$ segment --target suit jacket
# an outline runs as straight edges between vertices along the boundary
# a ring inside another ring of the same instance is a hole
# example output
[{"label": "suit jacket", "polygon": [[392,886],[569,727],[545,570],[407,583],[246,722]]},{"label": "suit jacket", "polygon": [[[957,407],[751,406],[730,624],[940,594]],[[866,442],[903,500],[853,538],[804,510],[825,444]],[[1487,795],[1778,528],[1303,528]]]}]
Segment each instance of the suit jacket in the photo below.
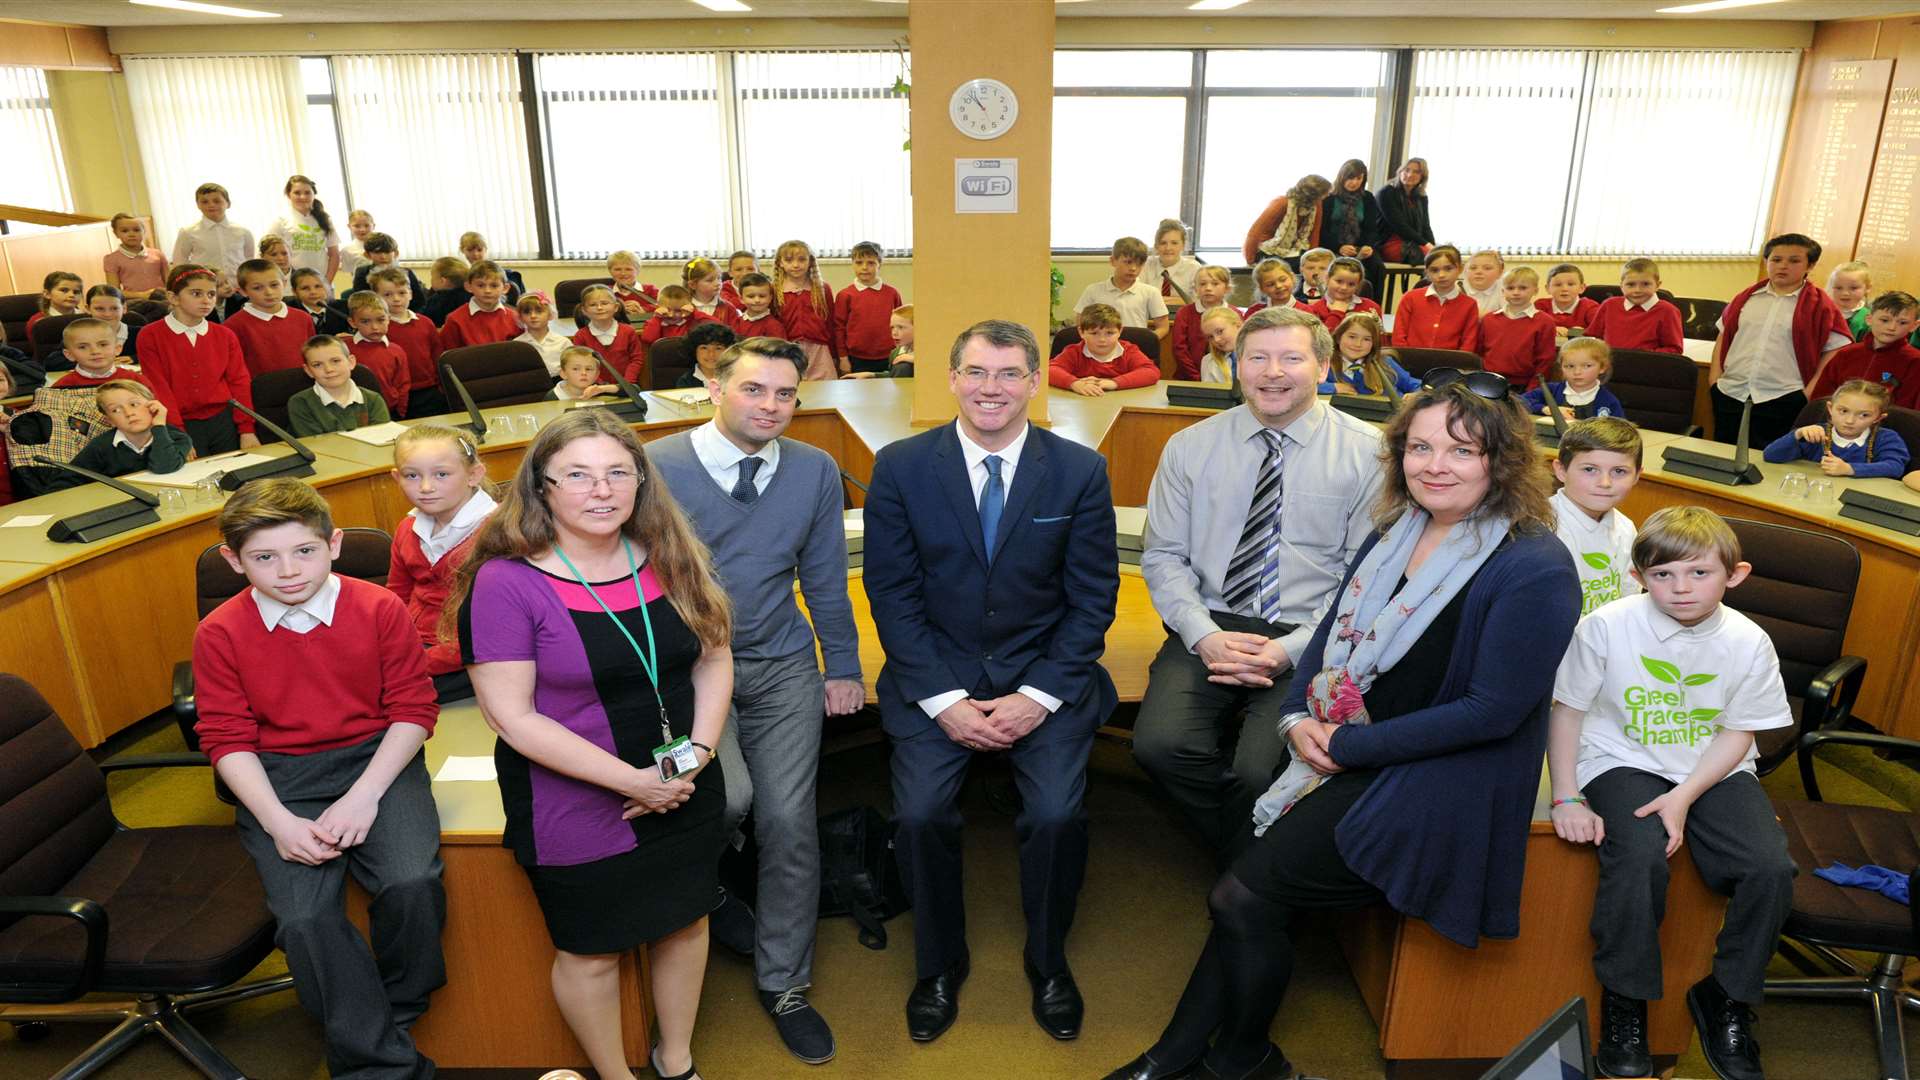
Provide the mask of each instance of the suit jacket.
[{"label": "suit jacket", "polygon": [[977,507],[954,423],[884,447],[877,456],[865,508],[864,584],[886,659],[876,685],[887,732],[906,737],[933,724],[916,702],[958,688],[979,699],[1001,696],[1028,684],[1064,702],[1046,723],[1099,726],[1117,703],[1112,679],[1098,662],[1115,613],[1118,585],[1115,515],[1103,457],[1037,426],[1030,429],[1007,494],[991,569],[987,563]]}]

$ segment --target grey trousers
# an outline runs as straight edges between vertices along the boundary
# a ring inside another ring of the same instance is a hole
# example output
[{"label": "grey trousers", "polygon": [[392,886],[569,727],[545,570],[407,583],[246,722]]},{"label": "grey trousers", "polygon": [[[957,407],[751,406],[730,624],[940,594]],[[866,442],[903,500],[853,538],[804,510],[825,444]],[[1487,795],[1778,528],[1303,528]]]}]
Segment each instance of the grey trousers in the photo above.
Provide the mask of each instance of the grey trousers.
[{"label": "grey trousers", "polygon": [[755,967],[757,988],[774,993],[809,984],[819,910],[821,868],[818,838],[816,784],[824,716],[824,681],[812,649],[779,659],[735,659],[732,710],[717,751],[727,782],[726,830],[730,836],[749,811],[753,812],[758,849]]},{"label": "grey trousers", "polygon": [[[434,1076],[435,1064],[419,1053],[406,1031],[427,1008],[429,995],[446,981],[441,939],[446,907],[439,853],[440,827],[423,755],[416,755],[388,787],[366,841],[317,868],[281,859],[270,836],[243,805],[235,813],[241,842],[256,863],[300,1003],[323,1026],[330,1076],[360,1080],[399,1080]],[[283,806],[300,817],[316,820],[362,773],[381,740],[377,736],[355,746],[303,755],[260,754],[261,762]],[[344,889],[348,872],[370,893],[371,949],[344,913]]]},{"label": "grey trousers", "polygon": [[[1218,857],[1223,857],[1238,835],[1253,803],[1270,785],[1287,750],[1277,731],[1281,704],[1288,694],[1292,670],[1275,679],[1272,688],[1256,689],[1209,682],[1205,664],[1171,631],[1149,669],[1149,683],[1135,723],[1133,757],[1190,821]],[[1217,612],[1212,615],[1222,630],[1278,636],[1290,629],[1247,617]],[[1230,761],[1224,748],[1237,723],[1237,746]]]},{"label": "grey trousers", "polygon": [[[1713,964],[1713,976],[1729,997],[1754,1005],[1762,1000],[1764,973],[1790,909],[1795,867],[1787,851],[1786,837],[1760,784],[1752,773],[1737,772],[1705,791],[1688,809],[1682,853],[1688,853],[1708,887],[1729,898]],[[1661,999],[1663,985],[1659,938],[1669,878],[1665,831],[1657,815],[1635,818],[1634,811],[1676,786],[1665,778],[1622,766],[1610,770],[1584,785],[1590,808],[1604,819],[1605,837],[1599,848],[1599,884],[1590,928],[1596,944],[1594,971],[1604,987],[1637,1000]]]}]

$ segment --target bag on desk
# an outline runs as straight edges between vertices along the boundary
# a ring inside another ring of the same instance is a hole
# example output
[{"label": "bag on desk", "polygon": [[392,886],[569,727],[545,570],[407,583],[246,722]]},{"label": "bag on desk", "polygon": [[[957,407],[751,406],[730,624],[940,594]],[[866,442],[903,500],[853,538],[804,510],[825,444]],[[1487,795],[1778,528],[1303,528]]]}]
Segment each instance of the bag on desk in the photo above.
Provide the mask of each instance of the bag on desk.
[{"label": "bag on desk", "polygon": [[912,907],[900,877],[894,851],[892,825],[871,806],[858,806],[823,816],[818,821],[822,871],[820,916],[852,916],[860,927],[859,940],[869,949],[884,949],[888,943],[884,921]]},{"label": "bag on desk", "polygon": [[6,436],[8,458],[14,469],[15,497],[24,498],[47,494],[73,482],[53,464],[70,462],[95,435],[111,429],[95,405],[95,387],[42,387],[34,392],[32,405],[13,417]]}]

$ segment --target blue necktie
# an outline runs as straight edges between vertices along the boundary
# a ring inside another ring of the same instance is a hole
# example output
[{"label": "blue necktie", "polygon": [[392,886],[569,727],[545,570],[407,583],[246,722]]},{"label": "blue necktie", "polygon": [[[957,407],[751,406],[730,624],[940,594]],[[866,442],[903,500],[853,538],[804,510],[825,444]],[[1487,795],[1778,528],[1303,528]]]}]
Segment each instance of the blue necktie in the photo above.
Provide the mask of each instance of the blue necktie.
[{"label": "blue necktie", "polygon": [[1001,473],[1002,459],[997,455],[989,455],[983,460],[988,472],[988,478],[980,500],[979,510],[985,553],[989,567],[994,556],[998,528],[1004,507],[1005,489]]}]

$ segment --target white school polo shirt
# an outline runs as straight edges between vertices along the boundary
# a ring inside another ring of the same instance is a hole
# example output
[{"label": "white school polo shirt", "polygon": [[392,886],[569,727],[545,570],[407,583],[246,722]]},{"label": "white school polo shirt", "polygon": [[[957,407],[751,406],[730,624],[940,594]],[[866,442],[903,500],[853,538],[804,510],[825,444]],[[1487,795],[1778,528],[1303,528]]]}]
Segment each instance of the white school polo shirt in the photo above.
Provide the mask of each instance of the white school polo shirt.
[{"label": "white school polo shirt", "polygon": [[1630,575],[1632,546],[1636,533],[1635,524],[1617,509],[1612,509],[1598,521],[1575,503],[1562,490],[1552,495],[1550,502],[1556,516],[1556,535],[1571,552],[1582,586],[1582,618],[1605,603],[1641,592],[1640,584]]},{"label": "white school polo shirt", "polygon": [[1115,308],[1120,314],[1123,326],[1146,328],[1151,319],[1167,317],[1168,310],[1156,284],[1150,285],[1141,278],[1126,290],[1116,289],[1109,277],[1086,286],[1074,307],[1076,314],[1094,303],[1106,304]]}]

